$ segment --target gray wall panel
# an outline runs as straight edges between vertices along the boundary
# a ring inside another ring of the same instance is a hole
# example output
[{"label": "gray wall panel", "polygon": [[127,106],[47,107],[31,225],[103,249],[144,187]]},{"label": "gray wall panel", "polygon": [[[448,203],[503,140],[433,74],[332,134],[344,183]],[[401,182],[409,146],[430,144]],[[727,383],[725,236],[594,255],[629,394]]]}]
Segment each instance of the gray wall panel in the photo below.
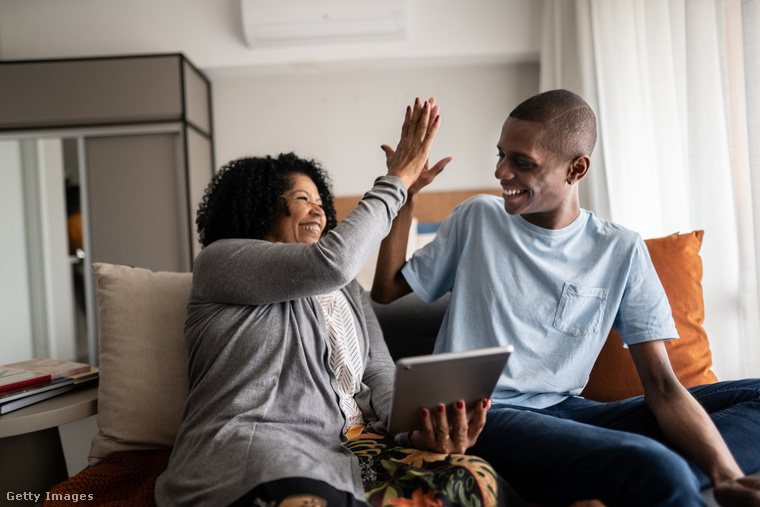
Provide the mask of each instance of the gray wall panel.
[{"label": "gray wall panel", "polygon": [[186,188],[180,188],[178,174],[181,170],[177,159],[179,134],[154,134],[88,138],[86,142],[88,177],[89,220],[92,244],[91,261],[130,265],[155,270],[188,271],[190,259],[187,244],[187,215],[177,203],[185,201]]},{"label": "gray wall panel", "polygon": [[198,128],[206,134],[211,136],[210,100],[209,99],[209,85],[198,72],[197,70],[188,63],[184,61],[184,82],[185,92],[186,120]]},{"label": "gray wall panel", "polygon": [[0,66],[0,128],[22,128],[42,126],[129,123],[150,121],[177,120],[182,118],[181,55],[166,56],[62,61],[5,63]]}]

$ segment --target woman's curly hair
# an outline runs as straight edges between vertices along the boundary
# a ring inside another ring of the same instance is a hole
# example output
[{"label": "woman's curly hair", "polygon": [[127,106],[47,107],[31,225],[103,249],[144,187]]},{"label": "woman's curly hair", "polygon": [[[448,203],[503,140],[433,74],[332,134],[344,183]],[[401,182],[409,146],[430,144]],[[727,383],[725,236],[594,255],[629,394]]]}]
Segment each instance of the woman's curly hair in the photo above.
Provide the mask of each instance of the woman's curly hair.
[{"label": "woman's curly hair", "polygon": [[326,173],[317,162],[298,158],[294,153],[286,153],[276,157],[247,157],[230,162],[219,170],[206,189],[198,210],[196,222],[201,243],[204,248],[219,239],[262,239],[272,227],[278,208],[284,206],[285,215],[291,216],[283,195],[292,185],[292,174],[304,174],[314,182],[321,198],[326,220],[325,233],[336,226],[337,222],[330,182]]}]

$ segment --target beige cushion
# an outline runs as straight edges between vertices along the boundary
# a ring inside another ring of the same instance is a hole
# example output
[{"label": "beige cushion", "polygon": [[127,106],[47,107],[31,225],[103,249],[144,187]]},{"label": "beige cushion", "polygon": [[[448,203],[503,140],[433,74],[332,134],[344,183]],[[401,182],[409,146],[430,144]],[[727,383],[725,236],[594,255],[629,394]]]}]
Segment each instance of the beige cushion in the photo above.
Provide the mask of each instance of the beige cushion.
[{"label": "beige cushion", "polygon": [[171,447],[175,439],[187,395],[187,352],[183,332],[192,275],[188,273],[154,272],[144,269],[95,262],[93,269],[96,278],[99,327],[99,356],[100,378],[98,398],[98,433],[93,439],[89,459],[91,465],[97,464],[109,453],[116,451],[157,449]]}]

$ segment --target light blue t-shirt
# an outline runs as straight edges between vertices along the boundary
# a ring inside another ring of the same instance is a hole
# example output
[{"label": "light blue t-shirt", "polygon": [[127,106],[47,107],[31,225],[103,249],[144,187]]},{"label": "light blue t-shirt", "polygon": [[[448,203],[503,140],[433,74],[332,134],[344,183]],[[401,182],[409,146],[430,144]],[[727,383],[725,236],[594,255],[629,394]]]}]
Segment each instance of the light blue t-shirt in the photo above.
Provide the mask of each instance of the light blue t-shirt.
[{"label": "light blue t-shirt", "polygon": [[501,197],[478,195],[462,204],[442,223],[435,240],[416,252],[401,271],[416,294],[429,303],[451,291],[451,300],[436,341],[435,352],[455,351],[510,344],[515,348],[492,396],[495,402],[538,408],[548,407],[582,391],[597,357],[612,326],[619,332],[625,344],[678,337],[666,295],[650,259],[646,246],[639,234],[597,218],[590,211],[582,210],[578,218],[565,228],[553,230],[541,228],[505,211]]}]

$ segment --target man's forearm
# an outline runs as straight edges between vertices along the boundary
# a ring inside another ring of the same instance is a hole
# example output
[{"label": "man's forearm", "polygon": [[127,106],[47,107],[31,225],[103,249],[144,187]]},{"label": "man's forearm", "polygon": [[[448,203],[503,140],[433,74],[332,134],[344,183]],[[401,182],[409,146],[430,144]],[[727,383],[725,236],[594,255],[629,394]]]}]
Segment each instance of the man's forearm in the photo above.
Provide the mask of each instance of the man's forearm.
[{"label": "man's forearm", "polygon": [[381,244],[371,294],[373,300],[382,303],[389,303],[412,291],[401,272],[406,260],[406,253],[409,235],[417,199],[417,193],[408,195],[406,202],[399,212],[392,225],[391,231]]},{"label": "man's forearm", "polygon": [[673,371],[663,341],[655,340],[632,345],[629,349],[643,386],[647,405],[652,411],[661,429],[670,442],[685,456],[694,462],[711,480],[715,486],[727,481],[741,477],[743,474],[722,437],[707,413],[691,394],[682,386]]},{"label": "man's forearm", "polygon": [[736,479],[744,475],[732,455],[719,432],[707,413],[691,395],[680,385],[666,390],[667,394],[654,402],[647,401],[655,416],[661,429],[668,439],[687,457],[700,467],[711,480],[716,485],[728,480]]}]

